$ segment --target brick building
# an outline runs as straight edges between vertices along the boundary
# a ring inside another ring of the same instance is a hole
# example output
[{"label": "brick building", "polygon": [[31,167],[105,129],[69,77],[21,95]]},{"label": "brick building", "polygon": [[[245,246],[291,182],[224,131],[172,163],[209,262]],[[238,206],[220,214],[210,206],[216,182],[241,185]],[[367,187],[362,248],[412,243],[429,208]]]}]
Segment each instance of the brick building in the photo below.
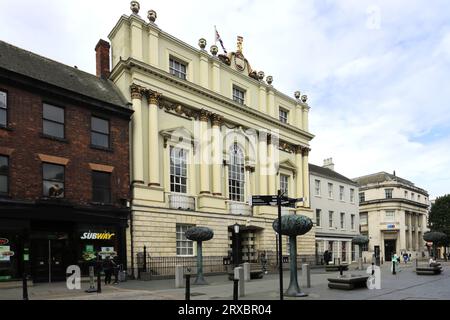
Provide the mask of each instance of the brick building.
[{"label": "brick building", "polygon": [[21,276],[24,270],[32,275],[34,281],[52,281],[64,279],[66,266],[78,263],[86,273],[88,256],[105,251],[115,251],[119,261],[126,265],[126,230],[129,213],[129,123],[132,112],[126,101],[109,80],[109,61],[102,61],[99,57],[101,52],[109,51],[109,44],[100,41],[97,47],[97,77],[82,71],[45,58],[0,41],[0,281],[11,281]]}]

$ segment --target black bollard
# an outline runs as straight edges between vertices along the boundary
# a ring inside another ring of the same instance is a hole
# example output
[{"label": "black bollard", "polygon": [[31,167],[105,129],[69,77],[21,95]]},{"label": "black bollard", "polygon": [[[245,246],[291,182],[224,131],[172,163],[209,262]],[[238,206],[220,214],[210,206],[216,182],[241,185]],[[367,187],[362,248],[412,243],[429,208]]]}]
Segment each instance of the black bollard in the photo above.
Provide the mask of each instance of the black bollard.
[{"label": "black bollard", "polygon": [[23,277],[23,300],[29,300],[28,295],[27,277],[27,276],[24,272]]},{"label": "black bollard", "polygon": [[395,261],[392,261],[393,267],[392,271],[393,269],[392,274],[395,275],[396,274],[395,265]]},{"label": "black bollard", "polygon": [[99,269],[97,277],[97,293],[102,293],[101,282],[101,273]]},{"label": "black bollard", "polygon": [[339,266],[340,276],[343,276],[343,266],[341,265]]},{"label": "black bollard", "polygon": [[372,275],[374,275],[375,274],[374,263],[373,261],[372,263]]},{"label": "black bollard", "polygon": [[191,275],[190,274],[186,274],[186,278],[185,293],[185,299],[186,301],[190,301],[190,279]]},{"label": "black bollard", "polygon": [[234,301],[238,301],[239,300],[238,295],[239,297],[239,279],[234,279],[233,288],[233,299]]}]

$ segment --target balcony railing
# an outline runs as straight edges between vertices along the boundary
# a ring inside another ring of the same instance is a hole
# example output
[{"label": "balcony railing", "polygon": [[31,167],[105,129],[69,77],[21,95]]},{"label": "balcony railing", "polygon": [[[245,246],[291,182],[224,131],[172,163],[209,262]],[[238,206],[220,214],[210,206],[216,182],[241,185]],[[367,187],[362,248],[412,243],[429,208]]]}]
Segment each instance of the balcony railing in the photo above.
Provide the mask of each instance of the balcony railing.
[{"label": "balcony railing", "polygon": [[250,206],[246,203],[237,202],[229,201],[228,204],[229,208],[229,212],[234,215],[251,216],[253,215],[253,211],[251,206]]},{"label": "balcony railing", "polygon": [[195,211],[195,198],[193,197],[181,194],[171,193],[173,194],[169,194],[169,205],[171,209],[175,209],[191,211]]}]

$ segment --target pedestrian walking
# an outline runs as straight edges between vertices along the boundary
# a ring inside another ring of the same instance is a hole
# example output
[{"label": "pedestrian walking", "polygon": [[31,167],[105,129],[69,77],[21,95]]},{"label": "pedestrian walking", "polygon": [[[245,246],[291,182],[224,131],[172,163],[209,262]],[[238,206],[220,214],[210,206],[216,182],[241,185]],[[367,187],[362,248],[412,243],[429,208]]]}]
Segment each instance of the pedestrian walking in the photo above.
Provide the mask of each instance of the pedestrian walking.
[{"label": "pedestrian walking", "polygon": [[329,265],[330,259],[331,261],[331,256],[328,250],[327,249],[324,253],[324,260],[326,265]]},{"label": "pedestrian walking", "polygon": [[104,260],[103,264],[103,268],[105,275],[105,285],[111,284],[111,279],[115,264],[108,255]]}]

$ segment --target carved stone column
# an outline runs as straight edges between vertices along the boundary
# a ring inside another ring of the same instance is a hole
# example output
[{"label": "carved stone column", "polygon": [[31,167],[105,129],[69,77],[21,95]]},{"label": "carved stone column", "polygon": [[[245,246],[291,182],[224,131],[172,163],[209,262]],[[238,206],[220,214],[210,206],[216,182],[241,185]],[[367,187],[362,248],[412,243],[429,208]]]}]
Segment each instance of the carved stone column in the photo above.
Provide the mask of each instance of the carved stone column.
[{"label": "carved stone column", "polygon": [[310,149],[308,148],[303,148],[303,177],[303,187],[304,197],[303,195],[304,201],[304,206],[308,208],[310,207],[310,196],[309,175],[309,155]]},{"label": "carved stone column", "polygon": [[[303,179],[304,175],[303,168],[303,147],[299,146],[297,146],[295,151],[296,153],[295,158],[296,170],[297,168],[296,177],[296,198],[302,198],[304,195],[303,190]],[[297,202],[297,207],[301,206],[301,202]]]},{"label": "carved stone column", "polygon": [[158,118],[159,102],[161,95],[160,93],[149,91],[147,91],[147,97],[149,105],[149,186],[161,186],[160,175],[160,161],[159,138],[159,122]]},{"label": "carved stone column", "polygon": [[263,132],[259,133],[258,147],[259,177],[259,195],[267,195],[268,179],[268,172],[267,141],[267,133]]},{"label": "carved stone column", "polygon": [[210,144],[208,132],[208,124],[210,113],[205,110],[201,110],[199,118],[200,122],[200,147],[201,151],[200,172],[200,194],[211,194],[210,187],[210,171],[209,166],[211,161],[210,157],[211,153],[210,148]]},{"label": "carved stone column", "polygon": [[143,168],[143,135],[142,112],[142,87],[132,84],[130,87],[132,103],[132,107],[134,111],[132,118],[131,124],[132,132],[132,183],[144,183]]},{"label": "carved stone column", "polygon": [[276,163],[277,161],[275,151],[275,143],[274,138],[275,137],[271,136],[268,142],[268,154],[267,156],[269,164],[268,181],[268,191],[269,195],[276,195],[277,193],[276,186],[277,188],[276,178],[277,174],[276,169]]},{"label": "carved stone column", "polygon": [[212,163],[213,169],[213,195],[220,196],[222,195],[222,174],[223,156],[222,158],[223,152],[222,143],[221,126],[224,119],[219,115],[215,113],[212,117],[212,145],[213,165]]}]

